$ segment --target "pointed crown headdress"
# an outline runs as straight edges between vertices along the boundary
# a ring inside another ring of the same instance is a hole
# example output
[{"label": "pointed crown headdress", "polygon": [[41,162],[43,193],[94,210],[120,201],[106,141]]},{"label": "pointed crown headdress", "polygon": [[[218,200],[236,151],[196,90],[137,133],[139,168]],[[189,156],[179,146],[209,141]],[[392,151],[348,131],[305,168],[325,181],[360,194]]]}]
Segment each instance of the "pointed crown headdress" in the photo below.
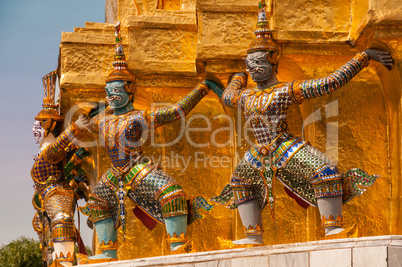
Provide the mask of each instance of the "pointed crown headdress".
[{"label": "pointed crown headdress", "polygon": [[57,105],[55,101],[56,95],[55,97],[56,85],[57,75],[56,71],[53,71],[43,77],[42,79],[44,91],[44,96],[43,100],[42,109],[34,119],[44,122],[42,126],[45,130],[52,131],[55,127],[57,121],[63,121],[64,117],[59,114],[59,108],[58,103]]},{"label": "pointed crown headdress", "polygon": [[267,20],[267,8],[265,0],[260,0],[259,3],[258,17],[257,28],[255,32],[256,38],[252,43],[250,47],[247,51],[248,54],[258,51],[266,51],[270,54],[266,57],[270,63],[275,65],[278,64],[280,54],[281,50],[281,46],[272,39],[272,32],[269,28],[269,24]]},{"label": "pointed crown headdress", "polygon": [[127,93],[134,93],[135,89],[135,81],[136,81],[135,77],[131,74],[127,68],[127,63],[123,48],[122,39],[120,29],[120,25],[121,25],[120,21],[117,21],[114,26],[115,30],[115,51],[114,62],[112,63],[114,67],[113,71],[108,75],[106,79],[106,83],[113,81],[120,81],[131,82],[132,84],[126,89]]}]

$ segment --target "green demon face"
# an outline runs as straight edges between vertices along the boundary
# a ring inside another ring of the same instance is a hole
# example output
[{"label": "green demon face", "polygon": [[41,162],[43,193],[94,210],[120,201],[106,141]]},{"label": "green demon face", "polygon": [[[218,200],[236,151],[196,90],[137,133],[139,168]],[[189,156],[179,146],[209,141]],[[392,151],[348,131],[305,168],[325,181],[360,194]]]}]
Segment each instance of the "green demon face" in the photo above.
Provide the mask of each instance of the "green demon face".
[{"label": "green demon face", "polygon": [[125,82],[123,81],[113,81],[107,83],[105,88],[107,95],[106,99],[107,99],[109,105],[112,109],[116,109],[121,108],[127,105],[129,101],[129,95],[125,90]]}]

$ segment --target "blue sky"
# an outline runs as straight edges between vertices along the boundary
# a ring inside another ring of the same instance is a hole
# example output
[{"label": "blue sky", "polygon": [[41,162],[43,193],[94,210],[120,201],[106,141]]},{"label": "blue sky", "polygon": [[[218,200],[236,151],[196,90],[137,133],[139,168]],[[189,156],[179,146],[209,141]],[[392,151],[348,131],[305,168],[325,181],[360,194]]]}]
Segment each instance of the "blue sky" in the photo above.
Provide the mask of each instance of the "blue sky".
[{"label": "blue sky", "polygon": [[[38,146],[35,142],[31,131],[35,116],[41,109],[43,91],[41,79],[44,75],[57,68],[60,39],[63,31],[72,32],[75,27],[84,27],[85,21],[94,22],[104,22],[104,0],[37,0],[33,1],[25,0],[0,0],[0,86],[1,90],[0,107],[0,121],[2,126],[0,132],[0,204],[1,208],[0,225],[0,244],[7,244],[12,240],[22,235],[37,239],[37,235],[33,230],[31,222],[35,212],[31,203],[33,192],[33,183],[29,173],[33,163],[32,155],[37,152]],[[82,229],[85,245],[91,245],[91,231]],[[85,220],[81,215],[81,229],[87,228]]]}]

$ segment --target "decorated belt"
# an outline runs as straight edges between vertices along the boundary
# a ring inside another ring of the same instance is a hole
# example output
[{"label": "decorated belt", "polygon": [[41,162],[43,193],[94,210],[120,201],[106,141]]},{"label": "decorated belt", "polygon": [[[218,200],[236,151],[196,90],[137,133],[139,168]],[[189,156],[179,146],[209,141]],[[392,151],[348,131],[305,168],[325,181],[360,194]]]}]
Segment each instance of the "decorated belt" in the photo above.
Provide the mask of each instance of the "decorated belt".
[{"label": "decorated belt", "polygon": [[125,174],[119,175],[115,175],[112,170],[113,169],[109,169],[106,176],[109,181],[117,187],[118,187],[118,181],[120,177],[123,179],[124,186],[128,189],[132,189],[134,190],[140,183],[145,176],[158,167],[158,165],[154,165],[150,162],[145,162],[147,163],[139,163],[137,164],[133,167]]},{"label": "decorated belt", "polygon": [[270,144],[266,145],[260,145],[256,144],[254,147],[255,151],[262,155],[262,156],[266,156],[271,152],[275,151],[284,141],[290,137],[291,138],[292,138],[287,132],[283,132],[279,134],[279,136],[274,139]]},{"label": "decorated belt", "polygon": [[286,132],[282,132],[277,138],[267,145],[261,146],[257,145],[251,148],[250,152],[253,157],[261,161],[262,157],[268,156],[269,154],[270,158],[271,166],[280,168],[284,166],[286,163],[293,155],[296,152],[302,147],[306,144],[300,138],[296,138]]},{"label": "decorated belt", "polygon": [[271,150],[271,152],[276,150],[284,141],[290,137],[291,139],[292,137],[286,132],[282,132],[278,137],[273,140],[270,144],[261,146],[259,145],[256,146],[257,151],[264,156],[266,156]]}]

